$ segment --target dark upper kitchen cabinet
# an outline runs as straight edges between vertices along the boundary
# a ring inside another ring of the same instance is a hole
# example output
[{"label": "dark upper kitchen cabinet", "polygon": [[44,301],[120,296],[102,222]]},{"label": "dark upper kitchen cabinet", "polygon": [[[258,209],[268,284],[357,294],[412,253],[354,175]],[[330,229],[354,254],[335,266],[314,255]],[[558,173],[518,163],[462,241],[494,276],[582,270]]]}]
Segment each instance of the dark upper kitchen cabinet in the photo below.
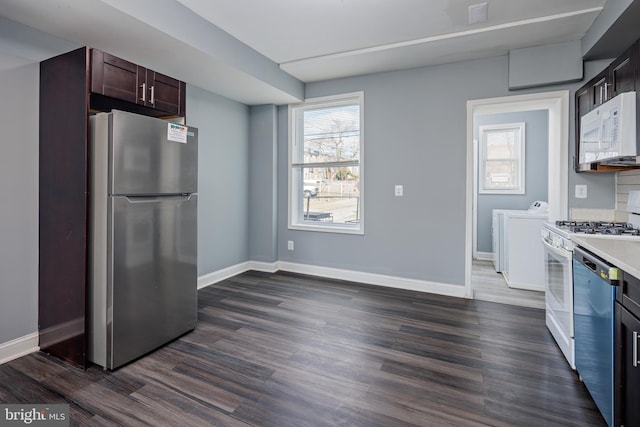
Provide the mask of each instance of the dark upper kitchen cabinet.
[{"label": "dark upper kitchen cabinet", "polygon": [[[639,69],[640,65],[640,45],[637,41],[619,57],[614,60],[609,66],[575,92],[575,107],[576,127],[574,168],[576,172],[586,172],[580,168],[579,162],[580,146],[579,142],[580,136],[580,121],[582,116],[614,97],[622,93],[633,91],[640,87]],[[628,169],[630,167],[592,164],[589,172],[611,172]],[[636,93],[636,100],[640,99],[640,94]],[[640,108],[637,113],[640,118]],[[640,125],[640,120],[636,121]]]},{"label": "dark upper kitchen cabinet", "polygon": [[583,114],[600,105],[619,94],[635,90],[635,71],[637,59],[636,52],[637,45],[635,44],[622,55],[615,60],[604,70],[592,79],[585,87],[589,88],[591,102],[588,109],[584,110]]},{"label": "dark upper kitchen cabinet", "polygon": [[610,74],[608,69],[606,69],[598,74],[591,82],[590,86],[591,98],[590,98],[592,102],[588,110],[590,110],[606,102],[609,98],[610,77],[609,76]]},{"label": "dark upper kitchen cabinet", "polygon": [[608,98],[612,98],[621,93],[627,92],[635,90],[635,69],[637,66],[637,44],[635,44],[609,66],[609,79],[610,83],[608,93]]},{"label": "dark upper kitchen cabinet", "polygon": [[139,93],[139,67],[135,64],[116,57],[96,49],[91,49],[91,92],[115,98],[134,103],[138,103]]},{"label": "dark upper kitchen cabinet", "polygon": [[146,83],[149,91],[147,101],[147,105],[159,110],[167,112],[177,116],[184,116],[186,93],[186,83],[151,70],[146,69]]},{"label": "dark upper kitchen cabinet", "polygon": [[[610,92],[610,69],[607,68],[594,77],[586,84],[576,91],[575,96],[575,122],[576,126],[575,135],[575,146],[574,169],[577,172],[585,172],[580,167],[579,163],[580,153],[580,135],[581,117],[590,111],[594,109],[608,100]],[[600,172],[607,171],[618,170],[621,168],[604,166],[599,164],[592,164],[595,169],[591,170]]]},{"label": "dark upper kitchen cabinet", "polygon": [[143,108],[128,108],[127,111],[138,112],[156,117],[166,115],[183,117],[185,113],[186,83],[106,53],[94,48],[91,52],[91,91],[98,102],[95,103],[98,110],[104,109],[99,106],[106,101],[94,95],[101,95],[134,104]]},{"label": "dark upper kitchen cabinet", "polygon": [[[39,143],[39,278],[38,317],[39,345],[41,350],[80,367],[87,366],[87,324],[89,221],[88,208],[91,195],[89,187],[89,115],[95,111],[109,111],[117,109],[155,117],[179,118],[185,116],[185,84],[176,80],[91,48],[85,47],[40,62]],[[144,82],[151,99],[141,103],[140,81]]]},{"label": "dark upper kitchen cabinet", "polygon": [[579,147],[580,125],[580,119],[585,113],[591,110],[593,103],[593,86],[589,85],[586,85],[576,91],[575,98],[575,136],[576,134],[575,145],[574,170],[579,170]]}]

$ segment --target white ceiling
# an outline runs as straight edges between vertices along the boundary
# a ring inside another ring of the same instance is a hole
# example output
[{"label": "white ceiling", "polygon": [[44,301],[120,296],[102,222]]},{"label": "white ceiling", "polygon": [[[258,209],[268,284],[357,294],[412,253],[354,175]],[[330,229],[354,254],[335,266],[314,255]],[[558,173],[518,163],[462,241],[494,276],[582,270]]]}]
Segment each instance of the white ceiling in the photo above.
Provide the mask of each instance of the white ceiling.
[{"label": "white ceiling", "polygon": [[488,0],[488,20],[483,24],[468,25],[468,6],[483,2],[482,0],[301,0],[177,0],[195,12],[280,65],[282,69],[305,82],[376,72],[402,69],[504,54],[513,49],[576,40],[582,37],[600,11],[606,0]]},{"label": "white ceiling", "polygon": [[134,0],[0,0],[0,14],[6,18],[81,45],[91,45],[182,79],[191,84],[248,104],[293,102],[303,95],[301,83],[385,71],[403,69],[505,54],[512,49],[576,40],[583,36],[601,10],[606,0],[488,0],[488,22],[469,25],[467,6],[481,2],[474,0]]}]

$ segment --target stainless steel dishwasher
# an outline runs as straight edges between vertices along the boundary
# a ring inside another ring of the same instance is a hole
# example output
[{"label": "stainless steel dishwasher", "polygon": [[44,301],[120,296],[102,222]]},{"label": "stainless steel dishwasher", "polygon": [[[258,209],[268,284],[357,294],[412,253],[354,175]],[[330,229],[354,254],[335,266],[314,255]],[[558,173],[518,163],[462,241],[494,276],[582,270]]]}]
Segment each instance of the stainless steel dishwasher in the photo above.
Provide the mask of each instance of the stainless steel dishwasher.
[{"label": "stainless steel dishwasher", "polygon": [[616,287],[619,282],[621,273],[617,268],[582,248],[574,248],[573,264],[574,286],[574,312],[575,358],[576,369],[608,425],[613,427],[614,417],[614,320]]}]

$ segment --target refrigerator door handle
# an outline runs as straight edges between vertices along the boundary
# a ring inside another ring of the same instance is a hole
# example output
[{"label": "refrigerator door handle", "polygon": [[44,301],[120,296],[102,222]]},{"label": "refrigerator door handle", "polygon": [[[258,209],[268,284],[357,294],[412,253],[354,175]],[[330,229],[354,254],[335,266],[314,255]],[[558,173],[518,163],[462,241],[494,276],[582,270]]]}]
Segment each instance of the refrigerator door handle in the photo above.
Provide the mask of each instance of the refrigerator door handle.
[{"label": "refrigerator door handle", "polygon": [[192,195],[190,194],[183,195],[174,195],[152,196],[124,196],[130,204],[143,203],[154,203],[172,200],[181,201],[185,200],[187,201],[191,199]]}]

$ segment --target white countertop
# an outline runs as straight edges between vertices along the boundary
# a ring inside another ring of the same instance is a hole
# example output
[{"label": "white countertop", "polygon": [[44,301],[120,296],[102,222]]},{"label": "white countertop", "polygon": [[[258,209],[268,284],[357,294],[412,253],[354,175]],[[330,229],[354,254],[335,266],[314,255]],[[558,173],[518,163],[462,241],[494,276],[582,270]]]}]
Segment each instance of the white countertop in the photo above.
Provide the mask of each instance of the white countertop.
[{"label": "white countertop", "polygon": [[634,276],[640,279],[640,238],[617,238],[609,236],[587,235],[579,235],[573,234],[571,237],[572,242],[599,256],[625,272]]}]

